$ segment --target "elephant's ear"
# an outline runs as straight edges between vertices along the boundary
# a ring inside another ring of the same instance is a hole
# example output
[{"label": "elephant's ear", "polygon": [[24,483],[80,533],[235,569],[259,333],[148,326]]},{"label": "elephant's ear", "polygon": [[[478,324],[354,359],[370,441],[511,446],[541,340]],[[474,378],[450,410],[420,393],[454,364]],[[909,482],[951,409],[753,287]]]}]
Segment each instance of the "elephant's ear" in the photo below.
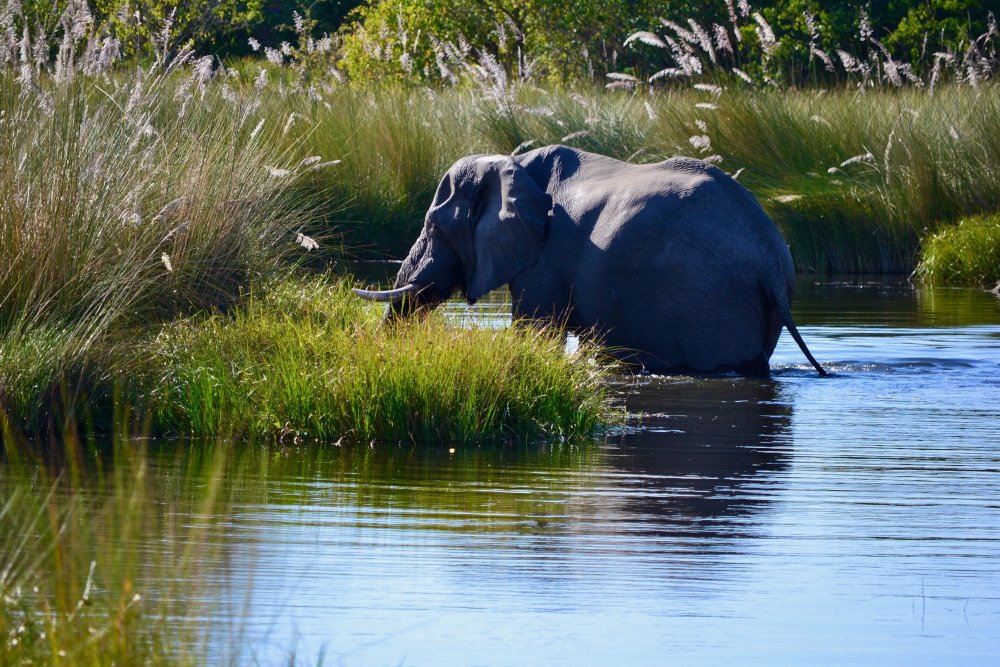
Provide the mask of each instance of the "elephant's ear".
[{"label": "elephant's ear", "polygon": [[467,284],[467,299],[471,303],[490,291],[508,282],[519,273],[538,261],[546,236],[549,216],[552,209],[552,199],[528,174],[524,168],[508,157],[490,157],[477,160],[476,170],[482,177],[482,185],[475,208],[473,243],[474,264]]}]

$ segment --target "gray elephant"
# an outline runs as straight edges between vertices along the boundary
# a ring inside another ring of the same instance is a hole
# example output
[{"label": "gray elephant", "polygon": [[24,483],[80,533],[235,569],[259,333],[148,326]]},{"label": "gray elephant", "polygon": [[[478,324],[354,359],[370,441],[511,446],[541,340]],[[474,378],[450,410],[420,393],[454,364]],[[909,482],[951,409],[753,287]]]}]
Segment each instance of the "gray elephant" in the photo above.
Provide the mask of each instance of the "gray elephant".
[{"label": "gray elephant", "polygon": [[562,146],[549,146],[514,156],[475,155],[458,160],[441,179],[420,235],[399,270],[393,291],[354,290],[362,298],[390,302],[386,317],[391,319],[423,307],[433,307],[460,289],[471,303],[506,283],[513,298],[513,317],[564,323],[569,330],[597,333],[613,354],[625,362],[658,373],[734,371],[746,375],[768,375],[768,361],[784,325],[814,367],[825,375],[798,333],[789,311],[795,277],[791,254],[781,235],[750,192],[716,167],[695,159],[675,158],[656,164],[636,165]]}]

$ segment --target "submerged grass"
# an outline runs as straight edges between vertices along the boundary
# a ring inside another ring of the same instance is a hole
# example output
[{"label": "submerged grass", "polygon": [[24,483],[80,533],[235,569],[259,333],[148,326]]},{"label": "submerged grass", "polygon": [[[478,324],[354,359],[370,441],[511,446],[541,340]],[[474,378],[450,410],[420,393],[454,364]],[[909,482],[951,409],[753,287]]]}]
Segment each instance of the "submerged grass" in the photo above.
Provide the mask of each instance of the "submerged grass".
[{"label": "submerged grass", "polygon": [[1000,283],[1000,214],[969,217],[954,225],[945,227],[925,239],[921,251],[921,258],[916,271],[917,275],[932,283],[966,285],[970,284],[993,285]]},{"label": "submerged grass", "polygon": [[594,360],[595,349],[585,345],[576,355],[567,356],[560,333],[526,329],[458,329],[438,315],[412,321],[391,329],[378,327],[379,312],[353,296],[344,282],[332,284],[322,279],[279,283],[229,316],[194,317],[167,326],[152,344],[146,376],[155,378],[156,427],[183,434],[208,435],[229,431],[293,439],[299,437],[361,441],[465,443],[558,440],[591,435],[614,418],[605,400],[608,368]]}]

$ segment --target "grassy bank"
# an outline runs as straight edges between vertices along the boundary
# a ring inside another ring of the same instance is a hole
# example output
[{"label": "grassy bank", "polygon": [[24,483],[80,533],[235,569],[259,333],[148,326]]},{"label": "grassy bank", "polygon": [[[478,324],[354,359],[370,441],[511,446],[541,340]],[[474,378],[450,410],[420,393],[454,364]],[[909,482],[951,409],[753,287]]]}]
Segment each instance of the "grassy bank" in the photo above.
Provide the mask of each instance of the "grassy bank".
[{"label": "grassy bank", "polygon": [[[597,349],[585,344],[576,355],[566,356],[561,335],[532,329],[459,329],[437,315],[390,328],[380,326],[381,310],[357,299],[349,290],[349,283],[325,278],[270,280],[225,313],[198,314],[146,329],[127,342],[121,329],[77,357],[74,368],[54,367],[50,350],[12,345],[13,354],[0,355],[0,371],[7,380],[5,412],[13,427],[28,432],[51,432],[68,420],[99,432],[109,432],[116,412],[129,405],[135,421],[160,434],[211,437],[220,435],[290,440],[432,443],[531,442],[561,440],[591,435],[616,419],[605,399],[609,369],[594,359]],[[80,351],[83,342],[69,337],[51,344]]]},{"label": "grassy bank", "polygon": [[604,399],[607,370],[593,361],[594,350],[586,345],[577,355],[566,356],[561,336],[534,330],[457,329],[438,316],[411,322],[390,330],[378,327],[379,312],[353,296],[343,282],[334,285],[320,279],[277,283],[230,316],[193,317],[167,326],[141,355],[150,361],[140,373],[156,399],[155,427],[187,435],[212,436],[225,431],[293,439],[299,437],[329,440],[476,443],[486,442],[557,440],[591,434],[612,418]]},{"label": "grassy bank", "polygon": [[971,217],[960,220],[958,224],[947,226],[924,239],[921,251],[921,260],[917,268],[917,275],[932,283],[965,285],[976,284],[993,287],[1000,283],[1000,214]]}]

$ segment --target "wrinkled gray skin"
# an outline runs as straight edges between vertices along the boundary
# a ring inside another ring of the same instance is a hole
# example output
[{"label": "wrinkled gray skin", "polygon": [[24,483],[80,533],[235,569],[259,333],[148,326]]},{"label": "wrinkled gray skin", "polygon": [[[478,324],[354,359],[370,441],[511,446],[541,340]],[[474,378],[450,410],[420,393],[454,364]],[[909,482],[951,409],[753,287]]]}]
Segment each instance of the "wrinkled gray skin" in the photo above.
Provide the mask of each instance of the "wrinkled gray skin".
[{"label": "wrinkled gray skin", "polygon": [[[785,325],[814,366],[824,374],[795,330],[789,308],[795,282],[792,258],[782,236],[747,189],[715,167],[698,160],[677,157],[657,164],[635,165],[562,146],[548,146],[516,156],[470,156],[455,163],[440,182],[420,234],[397,274],[395,287],[411,289],[404,299],[395,291],[387,315],[390,320],[420,307],[433,307],[460,289],[471,303],[506,282],[513,297],[513,317],[559,322],[578,332],[596,331],[618,358],[653,372],[737,372],[747,375],[768,375],[768,360]],[[372,299],[376,293],[359,291],[361,295]]]}]

